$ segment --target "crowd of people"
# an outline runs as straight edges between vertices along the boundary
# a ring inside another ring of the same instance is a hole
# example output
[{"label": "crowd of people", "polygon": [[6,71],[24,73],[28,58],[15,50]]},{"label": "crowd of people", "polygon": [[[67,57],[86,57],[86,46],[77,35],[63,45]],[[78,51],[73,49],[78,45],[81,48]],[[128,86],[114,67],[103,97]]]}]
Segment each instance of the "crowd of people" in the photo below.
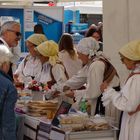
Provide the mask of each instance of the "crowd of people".
[{"label": "crowd of people", "polygon": [[[55,98],[59,98],[62,92],[66,92],[65,96],[70,99],[74,99],[75,109],[77,109],[79,102],[84,98],[91,106],[90,115],[101,114],[115,117],[115,112],[119,110],[122,111],[123,115],[121,123],[121,130],[119,140],[139,140],[140,138],[139,130],[140,130],[138,123],[140,118],[140,96],[139,92],[140,68],[140,41],[133,41],[127,44],[120,49],[119,52],[122,62],[131,73],[126,81],[124,86],[120,89],[120,79],[116,70],[107,56],[103,52],[102,28],[98,28],[93,25],[90,26],[84,38],[80,40],[78,44],[75,47],[71,34],[65,33],[62,35],[58,44],[52,40],[48,40],[43,31],[40,25],[34,27],[35,32],[26,39],[26,46],[29,52],[25,58],[20,63],[15,71],[12,71],[12,67],[15,63],[15,54],[13,54],[11,50],[18,45],[22,35],[20,32],[20,24],[14,21],[8,21],[1,26],[0,47],[0,118],[0,140],[16,140],[16,125],[14,108],[17,100],[18,94],[15,86],[23,82],[26,85],[33,80],[37,81],[39,83],[47,84],[49,89],[46,95],[47,100]],[[98,27],[102,27],[102,23],[99,23]],[[39,32],[35,29],[39,27]]]}]

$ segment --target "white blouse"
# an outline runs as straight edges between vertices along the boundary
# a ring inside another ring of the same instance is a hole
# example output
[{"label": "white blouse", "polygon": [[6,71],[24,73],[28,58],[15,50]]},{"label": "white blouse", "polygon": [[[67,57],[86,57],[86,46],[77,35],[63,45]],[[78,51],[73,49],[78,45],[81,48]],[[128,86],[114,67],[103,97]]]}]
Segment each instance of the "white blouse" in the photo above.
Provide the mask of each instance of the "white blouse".
[{"label": "white blouse", "polygon": [[69,78],[70,78],[74,75],[82,68],[82,64],[81,60],[77,58],[76,60],[76,58],[74,59],[71,58],[67,51],[63,50],[60,52],[59,53],[59,57],[61,61],[64,65],[69,76]]},{"label": "white blouse", "polygon": [[30,77],[34,77],[35,81],[37,76],[38,78],[38,74],[39,76],[42,68],[42,65],[39,59],[35,57],[33,57],[29,55],[25,57],[21,62],[15,72],[15,74],[18,74],[19,76],[19,80],[23,82],[29,82],[33,79]]},{"label": "white blouse", "polygon": [[36,81],[38,81],[45,84],[49,81],[51,80],[50,70],[51,66],[48,62],[47,62],[43,64],[41,72],[39,76],[38,75],[38,80]]},{"label": "white blouse", "polygon": [[[93,111],[92,113],[93,115],[95,111],[97,98],[101,95],[100,86],[102,84],[104,76],[105,65],[104,62],[100,61],[95,61],[90,64],[85,65],[78,73],[78,74],[73,76],[72,78],[65,82],[65,85],[69,87],[71,87],[71,89],[77,89],[81,86],[86,83],[86,89],[84,90],[76,90],[75,92],[75,96],[78,96],[78,98],[80,98],[79,96],[83,97],[91,101],[92,111]],[[111,84],[113,87],[118,86],[119,82],[119,78],[116,76],[114,76],[113,81],[112,79]]]},{"label": "white blouse", "polygon": [[52,69],[52,73],[56,82],[52,87],[52,89],[51,87],[52,91],[57,91],[55,90],[59,91],[62,91],[62,87],[63,83],[67,80],[67,77],[65,73],[65,69],[63,65],[61,64],[57,64],[53,66]]},{"label": "white blouse", "polygon": [[39,81],[38,79],[39,82],[47,84],[47,82],[51,81],[52,79],[51,74],[51,72],[56,82],[51,88],[52,91],[60,91],[62,85],[67,79],[65,72],[65,69],[63,65],[61,64],[56,64],[53,66],[52,66],[47,62],[44,64],[43,65],[42,70],[40,76],[39,74],[40,80],[38,77]]},{"label": "white blouse", "polygon": [[[115,107],[123,111],[123,114],[121,128],[120,136],[119,140],[140,140],[140,124],[139,126],[140,118],[140,111],[139,111],[134,114],[130,116],[128,113],[128,112],[132,112],[136,110],[136,109],[140,103],[140,74],[136,74],[132,76],[126,81],[126,83],[120,92],[116,92],[115,90],[111,88],[107,88],[107,90],[103,93],[103,97],[102,100],[104,101],[104,105],[106,105],[110,102],[112,102]],[[138,65],[136,69],[132,72],[140,72],[140,65]]]}]

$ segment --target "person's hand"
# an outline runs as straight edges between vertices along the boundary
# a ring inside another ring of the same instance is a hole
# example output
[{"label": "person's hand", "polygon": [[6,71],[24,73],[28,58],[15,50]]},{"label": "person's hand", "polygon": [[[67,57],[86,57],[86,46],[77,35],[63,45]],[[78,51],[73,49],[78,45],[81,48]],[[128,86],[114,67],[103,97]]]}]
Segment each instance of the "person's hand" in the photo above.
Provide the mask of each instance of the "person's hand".
[{"label": "person's hand", "polygon": [[14,82],[15,87],[18,89],[19,89],[23,90],[24,88],[24,83],[20,82]]},{"label": "person's hand", "polygon": [[14,74],[13,77],[15,83],[19,82],[19,78],[18,80],[19,75],[18,74]]},{"label": "person's hand", "polygon": [[73,90],[69,90],[65,92],[65,96],[72,98],[74,98],[74,91]]},{"label": "person's hand", "polygon": [[54,98],[59,97],[60,96],[60,92],[59,91],[55,91],[52,96]]},{"label": "person's hand", "polygon": [[106,90],[109,84],[105,81],[100,85],[100,88],[101,92],[104,92],[105,88]]}]

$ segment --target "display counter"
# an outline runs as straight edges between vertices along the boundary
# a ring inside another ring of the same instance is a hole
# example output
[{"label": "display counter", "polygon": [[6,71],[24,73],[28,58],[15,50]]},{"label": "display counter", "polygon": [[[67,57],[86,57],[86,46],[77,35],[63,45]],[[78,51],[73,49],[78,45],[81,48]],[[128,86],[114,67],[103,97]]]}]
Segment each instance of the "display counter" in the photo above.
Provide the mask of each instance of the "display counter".
[{"label": "display counter", "polygon": [[[104,130],[100,130],[94,131],[96,130],[88,131],[84,131],[88,129],[81,130],[83,131],[71,132],[65,131],[65,132],[59,128],[55,127],[51,125],[51,121],[47,119],[47,116],[41,117],[32,117],[28,115],[27,115],[30,112],[25,112],[28,113],[26,114],[22,114],[22,115],[17,114],[18,126],[17,136],[17,140],[42,140],[41,136],[46,137],[52,140],[117,140],[117,135],[116,137],[117,131],[118,130],[114,127],[109,127],[108,129]],[[43,94],[39,94],[39,92],[33,92],[32,100],[38,101],[39,100],[44,100],[44,98]],[[43,125],[43,127],[39,127],[41,126],[42,123]],[[40,130],[40,128],[43,128],[43,130]],[[74,122],[77,126],[77,120],[76,123]],[[62,111],[61,107],[60,110]],[[67,121],[66,121],[67,123],[69,122]],[[27,108],[27,103],[26,106]],[[37,108],[38,110],[38,105]],[[33,110],[33,107],[32,108]],[[51,131],[48,131],[49,130]]]},{"label": "display counter", "polygon": [[[50,124],[50,123],[47,119],[35,117],[31,117],[27,115],[25,115],[21,117],[22,123],[21,125],[20,123],[20,127],[18,131],[18,137],[20,134],[19,140],[36,140],[38,130],[38,126],[40,123],[41,122],[48,124]],[[65,133],[65,140],[117,140],[117,135],[116,137],[117,131],[117,129],[113,128],[112,129],[99,131],[83,131],[75,132]],[[59,139],[55,139],[53,140],[63,140],[61,136],[61,139],[60,139],[60,135],[59,131],[53,129],[52,130],[57,132],[50,133],[50,138],[55,136],[51,136],[51,135],[55,135],[56,138],[58,134]],[[59,130],[59,128],[57,129]]]}]

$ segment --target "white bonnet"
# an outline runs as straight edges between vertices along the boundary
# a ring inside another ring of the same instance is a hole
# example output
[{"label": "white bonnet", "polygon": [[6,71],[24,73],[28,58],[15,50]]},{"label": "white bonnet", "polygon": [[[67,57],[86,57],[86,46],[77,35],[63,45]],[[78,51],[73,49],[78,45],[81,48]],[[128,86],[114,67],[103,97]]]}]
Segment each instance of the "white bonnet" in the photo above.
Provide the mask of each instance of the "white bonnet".
[{"label": "white bonnet", "polygon": [[77,52],[87,55],[91,56],[90,57],[95,55],[97,52],[99,48],[99,45],[97,41],[92,37],[85,37],[87,38],[82,38],[84,39],[80,40],[77,46]]}]

